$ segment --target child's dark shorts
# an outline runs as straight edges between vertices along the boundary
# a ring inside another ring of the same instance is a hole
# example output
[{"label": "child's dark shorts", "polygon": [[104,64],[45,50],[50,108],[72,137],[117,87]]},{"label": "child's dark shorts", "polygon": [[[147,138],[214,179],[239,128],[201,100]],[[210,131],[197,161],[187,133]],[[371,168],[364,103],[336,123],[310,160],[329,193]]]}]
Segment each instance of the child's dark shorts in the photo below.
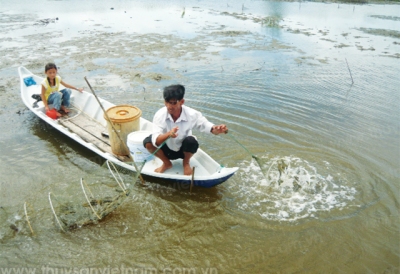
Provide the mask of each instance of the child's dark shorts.
[{"label": "child's dark shorts", "polygon": [[[184,152],[188,152],[193,154],[197,152],[199,145],[198,141],[192,136],[188,136],[183,140],[182,145],[179,151],[175,151],[171,150],[165,143],[161,148],[161,149],[164,153],[168,159],[172,160],[179,159],[183,159],[184,157]],[[146,147],[146,144],[151,142],[152,135],[150,135],[144,139],[143,142],[144,147]]]}]

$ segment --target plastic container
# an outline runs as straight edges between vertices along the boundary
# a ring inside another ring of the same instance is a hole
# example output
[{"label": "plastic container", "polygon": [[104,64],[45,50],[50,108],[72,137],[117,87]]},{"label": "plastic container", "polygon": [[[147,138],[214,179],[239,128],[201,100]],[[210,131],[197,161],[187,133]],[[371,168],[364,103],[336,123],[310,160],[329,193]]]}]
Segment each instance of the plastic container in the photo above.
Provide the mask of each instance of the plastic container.
[{"label": "plastic container", "polygon": [[56,109],[53,108],[53,109],[47,111],[46,114],[47,116],[55,120],[56,119],[58,118]]},{"label": "plastic container", "polygon": [[[104,114],[104,117],[107,122],[107,127],[109,135],[110,144],[112,151],[115,155],[120,155],[124,156],[129,155],[129,151],[120,139],[126,144],[128,134],[132,132],[140,130],[140,118],[142,113],[140,109],[136,107],[128,105],[119,105],[110,108],[106,111],[107,115]],[[114,131],[113,126],[118,133],[118,134]],[[119,133],[120,138],[118,136]]]},{"label": "plastic container", "polygon": [[149,161],[153,159],[154,157],[143,145],[143,140],[151,134],[153,133],[149,131],[137,131],[129,134],[127,138],[127,144],[129,148],[131,154],[135,162],[140,162]]}]

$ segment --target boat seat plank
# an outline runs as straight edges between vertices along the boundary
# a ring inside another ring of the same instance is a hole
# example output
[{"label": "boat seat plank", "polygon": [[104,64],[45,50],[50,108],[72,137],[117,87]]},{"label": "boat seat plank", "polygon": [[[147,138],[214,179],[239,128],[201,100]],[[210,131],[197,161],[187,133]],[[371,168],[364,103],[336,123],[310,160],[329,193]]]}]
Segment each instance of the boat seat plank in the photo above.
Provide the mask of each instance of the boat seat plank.
[{"label": "boat seat plank", "polygon": [[91,143],[97,147],[102,151],[105,152],[112,153],[111,147],[110,145],[105,143],[94,136],[89,132],[83,129],[74,123],[70,120],[65,120],[59,119],[59,123],[70,130],[70,131],[74,133],[84,140],[86,142]]},{"label": "boat seat plank", "polygon": [[90,134],[94,137],[101,141],[109,146],[110,146],[109,138],[103,136],[101,132],[107,132],[107,128],[101,125],[101,124],[87,116],[86,114],[82,112],[81,114],[71,119],[66,118],[68,119],[67,120]]},{"label": "boat seat plank", "polygon": [[82,115],[79,115],[73,119],[67,120],[59,119],[58,122],[62,125],[67,128],[72,132],[79,136],[83,140],[88,143],[95,145],[99,149],[104,152],[112,154],[116,157],[121,161],[125,162],[129,162],[132,160],[126,156],[115,155],[112,151],[108,138],[101,136],[101,131],[94,130],[99,125],[102,130],[102,126],[95,121],[88,119],[76,119]]}]

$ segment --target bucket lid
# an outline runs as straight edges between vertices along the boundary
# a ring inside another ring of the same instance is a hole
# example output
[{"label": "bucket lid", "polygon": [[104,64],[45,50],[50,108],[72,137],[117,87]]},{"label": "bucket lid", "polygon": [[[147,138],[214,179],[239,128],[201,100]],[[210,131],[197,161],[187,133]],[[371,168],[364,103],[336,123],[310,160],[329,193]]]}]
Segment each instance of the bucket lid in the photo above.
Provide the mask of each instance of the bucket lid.
[{"label": "bucket lid", "polygon": [[[136,107],[128,105],[120,105],[109,108],[106,112],[110,120],[115,123],[123,123],[133,121],[139,118],[140,118],[141,114],[142,113],[140,109]],[[106,115],[104,115],[104,119],[108,120]]]},{"label": "bucket lid", "polygon": [[143,140],[151,134],[153,133],[150,131],[135,131],[128,134],[127,138],[127,142],[130,143],[138,143],[142,144]]}]

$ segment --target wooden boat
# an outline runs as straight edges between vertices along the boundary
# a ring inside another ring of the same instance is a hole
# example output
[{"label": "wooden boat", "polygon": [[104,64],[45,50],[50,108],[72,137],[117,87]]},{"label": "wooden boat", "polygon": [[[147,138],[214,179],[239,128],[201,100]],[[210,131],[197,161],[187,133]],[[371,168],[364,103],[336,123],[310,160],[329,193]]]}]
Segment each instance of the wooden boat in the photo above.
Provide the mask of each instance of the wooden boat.
[{"label": "wooden boat", "polygon": [[[55,120],[46,115],[43,102],[36,102],[32,95],[41,93],[41,83],[44,78],[33,74],[27,69],[23,67],[19,67],[21,95],[23,101],[26,106],[41,119],[61,132],[102,157],[122,167],[137,172],[133,164],[128,162],[122,157],[113,154],[109,140],[104,134],[107,124],[102,110],[94,95],[91,93],[72,90],[71,99],[71,106],[77,113]],[[191,159],[190,165],[195,168],[195,173],[193,177],[193,185],[209,188],[222,183],[232,176],[239,169],[236,167],[228,168],[220,165],[206,153],[199,148],[197,152]],[[161,179],[162,181],[177,182],[187,184],[191,184],[192,180],[192,176],[183,175],[182,159],[173,160],[173,167],[163,173],[157,173],[153,171],[163,163],[155,156],[153,160],[147,161],[143,167],[141,174]],[[140,131],[152,131],[153,123],[141,117],[140,118]],[[103,99],[99,98],[99,99],[105,110],[115,105]]]}]

